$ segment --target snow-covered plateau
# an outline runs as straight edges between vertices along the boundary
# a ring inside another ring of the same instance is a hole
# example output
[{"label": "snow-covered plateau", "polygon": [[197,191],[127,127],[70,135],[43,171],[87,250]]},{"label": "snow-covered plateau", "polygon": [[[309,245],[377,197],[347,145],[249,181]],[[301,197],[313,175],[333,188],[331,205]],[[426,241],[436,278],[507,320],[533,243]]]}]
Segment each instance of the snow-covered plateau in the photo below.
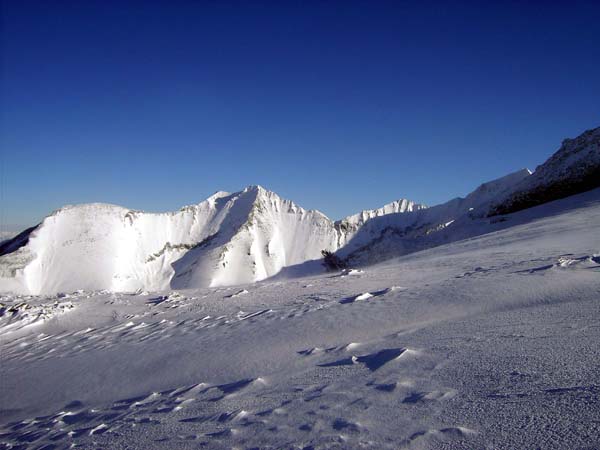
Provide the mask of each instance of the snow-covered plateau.
[{"label": "snow-covered plateau", "polygon": [[[598,128],[564,144],[558,152],[532,174],[525,169],[480,186],[468,196],[429,208],[406,199],[335,222],[316,211],[308,211],[262,188],[253,186],[235,194],[220,193],[175,213],[150,214],[102,204],[65,207],[0,247],[0,449],[200,449],[328,449],[333,448],[406,449],[598,449],[600,444],[600,190],[589,174],[597,170]],[[320,251],[329,250],[340,263],[339,270],[324,272]],[[556,190],[563,179],[580,192]],[[533,206],[526,202],[543,193],[543,203]]]}]

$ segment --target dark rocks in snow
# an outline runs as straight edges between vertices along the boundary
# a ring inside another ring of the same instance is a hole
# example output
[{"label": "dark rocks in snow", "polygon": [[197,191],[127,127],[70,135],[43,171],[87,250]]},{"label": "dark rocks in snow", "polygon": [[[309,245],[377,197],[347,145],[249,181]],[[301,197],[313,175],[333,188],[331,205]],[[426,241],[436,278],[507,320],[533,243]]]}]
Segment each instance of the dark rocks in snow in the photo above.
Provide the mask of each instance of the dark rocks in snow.
[{"label": "dark rocks in snow", "polygon": [[345,269],[347,265],[346,261],[338,256],[334,253],[326,250],[322,250],[323,260],[323,265],[330,271],[337,271]]},{"label": "dark rocks in snow", "polygon": [[582,174],[577,178],[567,178],[545,185],[537,186],[529,190],[517,192],[511,196],[507,202],[496,206],[492,209],[489,215],[491,216],[508,214],[525,209],[570,196],[600,187],[600,165],[582,169]]},{"label": "dark rocks in snow", "polygon": [[28,244],[30,235],[39,225],[36,225],[25,230],[13,238],[0,243],[0,256],[11,253]]},{"label": "dark rocks in snow", "polygon": [[491,206],[488,216],[502,215],[511,213],[587,191],[600,187],[600,127],[586,131],[574,139],[565,139],[559,150],[555,153],[545,162],[536,168],[535,172],[516,186],[512,194]]}]

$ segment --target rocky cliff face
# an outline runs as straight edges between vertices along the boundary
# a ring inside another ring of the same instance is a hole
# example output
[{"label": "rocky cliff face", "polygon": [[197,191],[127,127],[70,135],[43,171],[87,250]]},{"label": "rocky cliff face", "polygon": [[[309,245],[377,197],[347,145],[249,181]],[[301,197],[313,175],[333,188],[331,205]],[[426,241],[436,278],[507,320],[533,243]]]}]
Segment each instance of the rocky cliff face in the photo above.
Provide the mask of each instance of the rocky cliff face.
[{"label": "rocky cliff face", "polygon": [[593,189],[600,186],[600,127],[587,131],[573,139],[565,139],[558,151],[551,156],[548,160],[538,167],[532,175],[515,186],[515,191],[500,199],[490,207],[489,215],[491,216],[510,213]]}]

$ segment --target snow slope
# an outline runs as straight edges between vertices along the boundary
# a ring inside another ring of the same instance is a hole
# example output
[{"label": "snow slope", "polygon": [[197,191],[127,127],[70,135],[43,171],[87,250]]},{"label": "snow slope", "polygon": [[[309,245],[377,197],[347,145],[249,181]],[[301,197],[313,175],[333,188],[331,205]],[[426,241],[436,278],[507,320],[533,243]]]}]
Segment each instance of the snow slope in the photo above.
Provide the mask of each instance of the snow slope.
[{"label": "snow slope", "polygon": [[[390,214],[375,218],[365,223],[343,248],[336,253],[351,265],[362,265],[375,263],[396,256],[491,232],[499,228],[498,223],[509,219],[500,216],[589,190],[600,186],[600,127],[585,132],[573,139],[566,139],[559,150],[543,164],[537,167],[533,174],[526,168],[496,180],[483,184],[465,198],[457,198],[443,204],[398,215]],[[500,227],[511,226],[510,222]]]},{"label": "snow slope", "polygon": [[494,227],[490,220],[482,218],[488,210],[490,203],[514,190],[515,185],[528,178],[531,174],[526,168],[497,179],[483,184],[464,198],[455,198],[446,203],[427,208],[414,209],[403,214],[389,214],[376,217],[366,222],[337,253],[353,265],[363,265],[382,261],[391,257],[405,254],[492,231]]},{"label": "snow slope", "polygon": [[490,209],[490,215],[504,214],[516,211],[595,188],[600,186],[600,127],[583,132],[580,136],[573,139],[565,139],[557,152],[541,165],[537,167],[533,175],[516,185],[514,191],[496,200]]},{"label": "snow slope", "polygon": [[598,301],[600,286],[600,189],[511,214],[494,232],[394,259],[359,271],[329,274],[283,282],[264,281],[241,287],[209,287],[140,295],[117,293],[79,292],[66,296],[3,295],[0,299],[0,355],[0,448],[82,448],[177,449],[282,448],[457,449],[512,448],[574,449],[597,448],[600,437],[600,311]]}]

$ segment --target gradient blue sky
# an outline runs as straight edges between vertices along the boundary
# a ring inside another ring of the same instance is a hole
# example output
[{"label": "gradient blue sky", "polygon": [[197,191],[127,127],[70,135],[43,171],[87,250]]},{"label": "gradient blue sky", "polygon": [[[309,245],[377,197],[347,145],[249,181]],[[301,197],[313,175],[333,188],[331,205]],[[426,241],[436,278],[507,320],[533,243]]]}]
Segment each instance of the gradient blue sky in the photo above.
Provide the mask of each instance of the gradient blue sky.
[{"label": "gradient blue sky", "polygon": [[2,152],[2,221],[5,227],[31,225],[62,204],[101,201],[152,211],[171,210],[200,201],[217,190],[237,191],[249,184],[260,184],[308,208],[317,208],[334,219],[402,197],[432,205],[469,192],[480,183],[523,167],[534,168],[559,147],[561,140],[600,124],[600,2],[344,2],[41,1],[3,1],[2,18],[1,140]]}]

